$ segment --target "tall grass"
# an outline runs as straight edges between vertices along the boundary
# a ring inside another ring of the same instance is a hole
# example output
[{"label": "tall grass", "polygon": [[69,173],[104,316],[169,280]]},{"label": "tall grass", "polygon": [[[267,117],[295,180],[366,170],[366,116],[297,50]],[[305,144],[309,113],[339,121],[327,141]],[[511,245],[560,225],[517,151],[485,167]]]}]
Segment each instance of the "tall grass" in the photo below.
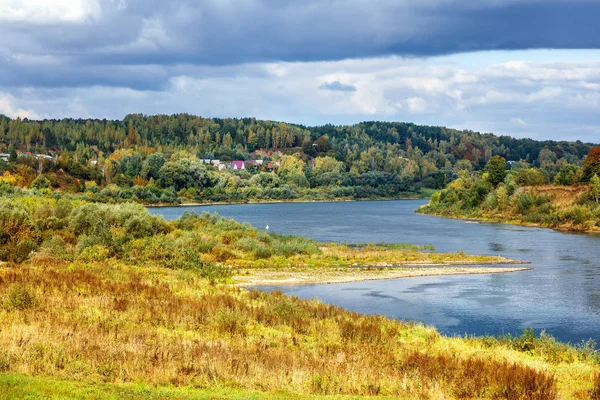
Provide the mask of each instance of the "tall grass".
[{"label": "tall grass", "polygon": [[266,293],[220,286],[207,286],[204,280],[167,269],[136,268],[111,261],[64,266],[0,269],[0,296],[5,297],[13,285],[29,285],[39,302],[36,307],[18,310],[8,309],[0,313],[0,363],[5,371],[104,382],[145,382],[158,385],[235,387],[263,391],[283,390],[306,394],[355,395],[437,396],[464,398],[555,398],[557,393],[556,377],[547,371],[503,358],[504,351],[455,353],[434,329],[417,324],[396,321],[377,316],[364,316],[325,304],[286,296],[279,292]]}]

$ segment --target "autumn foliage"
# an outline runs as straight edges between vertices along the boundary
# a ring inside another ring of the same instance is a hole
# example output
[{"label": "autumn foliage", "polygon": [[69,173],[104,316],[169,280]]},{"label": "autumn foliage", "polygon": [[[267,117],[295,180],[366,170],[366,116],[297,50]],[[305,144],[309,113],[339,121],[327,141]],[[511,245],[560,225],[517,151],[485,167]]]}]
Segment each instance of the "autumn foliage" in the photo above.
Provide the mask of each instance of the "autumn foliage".
[{"label": "autumn foliage", "polygon": [[587,181],[595,174],[600,175],[600,146],[598,147],[593,147],[589,152],[586,158],[583,162],[582,167],[583,165],[584,176]]}]

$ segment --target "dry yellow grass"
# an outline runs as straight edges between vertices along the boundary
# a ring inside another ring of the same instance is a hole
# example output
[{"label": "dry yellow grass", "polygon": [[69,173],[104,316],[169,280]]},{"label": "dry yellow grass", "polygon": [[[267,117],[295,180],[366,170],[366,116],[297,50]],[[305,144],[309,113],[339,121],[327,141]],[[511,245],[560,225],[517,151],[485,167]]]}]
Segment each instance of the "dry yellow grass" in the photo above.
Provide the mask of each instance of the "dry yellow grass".
[{"label": "dry yellow grass", "polygon": [[548,185],[544,185],[540,186],[524,186],[522,190],[529,191],[536,195],[546,195],[552,197],[552,204],[559,208],[571,207],[578,204],[579,198],[588,190],[587,186],[570,186]]},{"label": "dry yellow grass", "polygon": [[[109,260],[90,264],[37,265],[0,268],[0,296],[3,300],[0,316],[0,367],[5,372],[97,382],[145,382],[151,385],[172,385],[176,387],[227,388],[266,392],[284,391],[309,395],[380,395],[431,398],[493,398],[507,392],[514,399],[579,398],[593,389],[593,374],[598,365],[580,358],[576,350],[557,347],[560,360],[515,350],[501,342],[441,337],[434,328],[412,323],[400,322],[377,316],[364,316],[317,302],[291,298],[277,292],[268,294],[222,285],[211,286],[192,271],[134,267]],[[23,287],[38,300],[20,309],[14,308],[9,292],[16,284]]]}]

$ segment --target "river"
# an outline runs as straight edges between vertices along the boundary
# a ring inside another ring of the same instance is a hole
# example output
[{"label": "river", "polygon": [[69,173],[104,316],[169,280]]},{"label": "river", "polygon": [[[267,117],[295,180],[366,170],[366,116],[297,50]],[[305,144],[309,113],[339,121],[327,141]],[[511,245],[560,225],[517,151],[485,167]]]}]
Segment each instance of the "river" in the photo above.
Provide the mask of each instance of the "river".
[{"label": "river", "polygon": [[531,262],[533,270],[507,274],[428,277],[328,285],[324,284],[296,286],[262,287],[263,290],[281,290],[288,294],[304,298],[313,298],[363,313],[384,315],[394,318],[417,320],[435,326],[441,333],[449,335],[518,334],[525,328],[533,328],[538,332],[543,330],[564,342],[578,343],[591,338],[600,344],[600,236],[566,233],[545,229],[447,219],[416,214],[414,210],[426,200],[361,202],[224,205],[187,207],[150,208],[150,212],[163,215],[167,219],[176,218],[186,210],[215,212],[264,229],[267,224],[272,232],[307,236],[321,241],[354,243],[383,242],[392,243],[433,244],[437,252],[455,252],[461,250],[471,254],[499,255],[513,259]]}]

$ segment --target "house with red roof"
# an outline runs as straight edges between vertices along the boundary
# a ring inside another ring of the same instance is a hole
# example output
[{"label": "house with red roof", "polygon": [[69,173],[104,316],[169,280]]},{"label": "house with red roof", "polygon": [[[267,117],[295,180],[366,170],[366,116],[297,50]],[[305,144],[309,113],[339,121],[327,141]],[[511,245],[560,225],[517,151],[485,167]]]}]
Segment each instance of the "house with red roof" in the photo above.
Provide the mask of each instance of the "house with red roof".
[{"label": "house with red roof", "polygon": [[245,161],[239,160],[235,160],[231,162],[231,167],[232,169],[241,170],[245,169]]}]

